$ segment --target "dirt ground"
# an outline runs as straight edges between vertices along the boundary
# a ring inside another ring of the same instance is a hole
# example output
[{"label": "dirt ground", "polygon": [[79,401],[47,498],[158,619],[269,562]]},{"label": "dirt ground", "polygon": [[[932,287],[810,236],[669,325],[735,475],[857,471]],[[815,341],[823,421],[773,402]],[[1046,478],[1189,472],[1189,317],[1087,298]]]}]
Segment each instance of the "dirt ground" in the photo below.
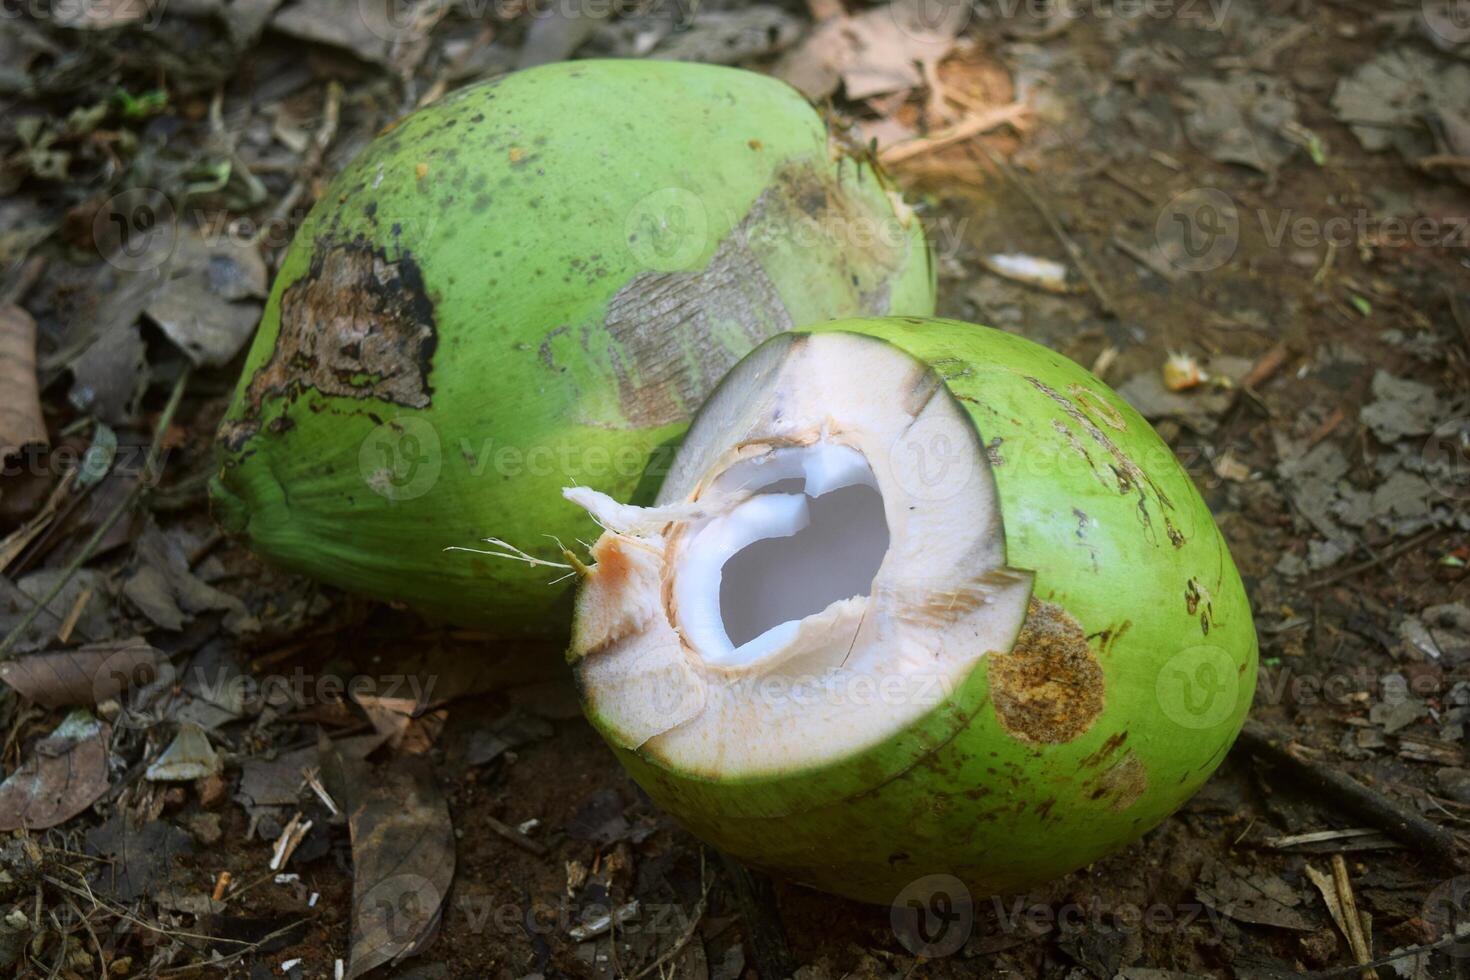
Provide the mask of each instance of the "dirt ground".
[{"label": "dirt ground", "polygon": [[[1470,762],[1470,12],[1462,2],[1112,0],[917,5],[942,37],[911,51],[880,31],[817,96],[876,152],[924,220],[939,267],[940,313],[1021,333],[1087,365],[1151,419],[1201,488],[1245,579],[1261,639],[1261,669],[1250,731],[1196,798],[1123,852],[1025,894],[892,908],[865,906],[740,872],[656,810],[581,716],[557,645],[505,644],[277,572],[213,526],[206,496],[216,430],[289,235],[331,176],[387,124],[445,92],[525,64],[602,54],[712,59],[785,75],[830,56],[812,22],[887,12],[853,4],[643,6],[593,18],[561,10],[534,23],[524,3],[411,6],[414,29],[384,28],[345,0],[193,0],[7,4],[0,33],[0,436],[25,446],[0,473],[0,637],[5,641],[1,821],[18,829],[0,841],[0,973],[29,977],[156,976],[326,977],[406,952],[373,975],[404,977],[967,977],[1099,978],[1470,977]],[[195,257],[161,281],[129,247],[126,216],[158,197],[173,246]],[[897,65],[914,77],[854,100],[858,71]],[[39,439],[9,420],[28,390],[42,408]],[[1172,355],[1203,382],[1176,392],[1162,383]],[[958,140],[951,129],[1016,104],[1023,108]],[[355,676],[380,685],[355,699],[329,685]],[[354,826],[327,805],[348,797]]]}]

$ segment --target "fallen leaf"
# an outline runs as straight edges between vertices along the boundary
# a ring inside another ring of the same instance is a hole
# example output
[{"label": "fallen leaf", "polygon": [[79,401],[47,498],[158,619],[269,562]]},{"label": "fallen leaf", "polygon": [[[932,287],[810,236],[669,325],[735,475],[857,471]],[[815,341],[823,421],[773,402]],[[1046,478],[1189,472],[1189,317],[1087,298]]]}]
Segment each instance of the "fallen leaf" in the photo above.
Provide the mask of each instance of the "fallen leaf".
[{"label": "fallen leaf", "polygon": [[841,82],[849,99],[861,99],[892,92],[905,92],[921,85],[925,78],[915,63],[936,64],[949,53],[970,12],[967,4],[933,4],[918,0],[899,0],[855,16],[836,16],[819,23],[805,39],[779,61],[773,73],[813,100],[829,97]]},{"label": "fallen leaf", "polygon": [[464,759],[465,763],[471,766],[483,766],[498,758],[504,753],[529,743],[549,738],[554,734],[554,726],[545,719],[517,709],[513,709],[488,728],[476,730],[470,736]]},{"label": "fallen leaf", "polygon": [[1320,925],[1297,907],[1302,901],[1301,895],[1281,879],[1269,874],[1240,875],[1216,862],[1202,869],[1196,888],[1196,897],[1209,908],[1236,921],[1300,931],[1313,931]]},{"label": "fallen leaf", "polygon": [[673,33],[655,47],[649,56],[654,59],[733,65],[755,58],[770,56],[786,49],[800,36],[805,23],[783,9],[769,4],[757,4],[728,11],[699,11],[686,27]]},{"label": "fallen leaf", "polygon": [[[1141,414],[1152,422],[1166,417],[1177,419],[1199,433],[1207,436],[1218,427],[1220,415],[1232,404],[1236,396],[1232,388],[1213,385],[1202,385],[1187,391],[1169,391],[1158,370],[1144,370],[1136,374],[1118,387],[1118,393]],[[1228,379],[1234,383],[1245,375],[1252,364],[1248,359],[1224,355],[1206,361],[1203,368],[1210,377]]]},{"label": "fallen leaf", "polygon": [[632,831],[632,825],[625,817],[622,799],[615,789],[609,787],[600,790],[587,797],[577,808],[568,824],[567,831],[573,838],[594,843],[600,846],[608,846],[628,838]]},{"label": "fallen leaf", "polygon": [[50,446],[40,404],[35,358],[36,323],[26,311],[15,305],[0,306],[0,460],[32,445]]},{"label": "fallen leaf", "polygon": [[1459,113],[1470,101],[1470,65],[1446,62],[1418,49],[1402,48],[1383,52],[1337,83],[1330,103],[1338,119],[1349,126],[1363,148],[1373,153],[1395,148],[1404,158],[1413,161],[1434,152],[1437,144],[1425,122],[1441,119],[1443,112]]},{"label": "fallen leaf", "polygon": [[387,963],[395,964],[424,950],[434,939],[456,865],[454,833],[446,803],[425,759],[401,755],[379,767],[348,757],[324,737],[320,741],[323,783],[347,814],[353,856],[353,910],[347,979],[351,980]]},{"label": "fallen leaf", "polygon": [[176,865],[175,858],[192,853],[194,849],[191,836],[179,827],[157,820],[139,825],[127,809],[120,809],[105,823],[86,832],[86,842],[89,852],[109,859],[91,878],[91,887],[118,902],[130,902],[146,895],[154,897],[187,889],[189,873]]},{"label": "fallen leaf", "polygon": [[354,694],[354,699],[367,715],[376,732],[382,735],[390,748],[413,754],[421,754],[428,751],[435,744],[447,718],[447,712],[442,710],[415,715],[418,702],[415,698],[382,697],[359,692]]},{"label": "fallen leaf", "polygon": [[0,785],[0,832],[24,828],[40,830],[56,826],[84,811],[108,789],[108,745],[111,735],[111,727],[80,708],[70,713],[54,731],[35,745],[30,756],[23,765]]},{"label": "fallen leaf", "polygon": [[612,12],[611,6],[553,5],[532,19],[518,56],[517,68],[522,69],[566,60],[594,34],[600,25]]},{"label": "fallen leaf", "polygon": [[1374,375],[1372,383],[1373,402],[1363,407],[1360,413],[1361,419],[1381,442],[1392,443],[1401,438],[1424,435],[1432,431],[1444,413],[1434,387],[1422,383],[1397,377],[1379,368]]},{"label": "fallen leaf", "polygon": [[[60,591],[22,634],[14,646],[19,653],[29,653],[55,646],[57,633],[84,593],[98,596],[107,594],[105,574],[93,569],[83,569],[72,575]],[[67,573],[64,569],[46,568],[29,574],[14,583],[0,575],[0,635],[8,635]],[[88,601],[82,607],[82,613],[74,628],[73,634],[86,641],[101,642],[112,637],[106,602]]]},{"label": "fallen leaf", "polygon": [[1297,143],[1286,136],[1297,126],[1298,108],[1291,90],[1281,81],[1262,72],[1232,72],[1225,80],[1199,78],[1183,80],[1182,86],[1191,98],[1192,104],[1184,119],[1186,134],[1197,149],[1220,162],[1241,164],[1271,175],[1296,151]]},{"label": "fallen leaf", "polygon": [[225,611],[225,626],[236,633],[257,629],[258,625],[245,608],[241,600],[203,582],[193,574],[185,551],[150,520],[136,543],[137,562],[133,573],[124,584],[123,594],[146,616],[158,626],[173,631],[181,630],[194,614],[210,610]]},{"label": "fallen leaf", "polygon": [[254,242],[243,243],[223,234],[211,240],[197,234],[182,235],[172,256],[166,280],[151,296],[143,312],[198,366],[218,367],[229,363],[252,336],[260,317],[267,286],[267,270]]},{"label": "fallen leaf", "polygon": [[393,2],[362,2],[358,0],[299,0],[275,13],[270,22],[274,29],[293,37],[347,50],[363,60],[401,71],[410,70],[427,50],[427,34],[433,20],[420,21],[420,16],[433,18],[448,10],[448,5],[426,2],[415,5]]},{"label": "fallen leaf", "polygon": [[130,687],[151,685],[169,666],[169,660],[140,636],[129,639],[92,644],[75,649],[33,654],[0,665],[0,679],[24,696],[48,708],[78,705],[94,705],[117,697]]},{"label": "fallen leaf", "polygon": [[77,410],[93,414],[109,424],[124,425],[132,419],[136,402],[146,376],[145,367],[146,348],[136,323],[128,322],[117,326],[103,334],[69,365],[73,376],[73,384],[67,398]]},{"label": "fallen leaf", "polygon": [[174,739],[157,760],[150,765],[145,773],[145,779],[156,782],[167,782],[192,781],[218,774],[222,769],[222,763],[203,729],[195,724],[187,722],[181,725]]}]

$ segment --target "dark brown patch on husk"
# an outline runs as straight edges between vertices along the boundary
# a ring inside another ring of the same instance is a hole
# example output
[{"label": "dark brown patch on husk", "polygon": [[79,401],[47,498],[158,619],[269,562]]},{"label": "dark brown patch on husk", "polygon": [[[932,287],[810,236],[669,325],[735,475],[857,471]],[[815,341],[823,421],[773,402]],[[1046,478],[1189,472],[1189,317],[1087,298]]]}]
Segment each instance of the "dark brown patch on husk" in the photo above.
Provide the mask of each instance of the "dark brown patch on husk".
[{"label": "dark brown patch on husk", "polygon": [[1090,728],[1104,707],[1104,676],[1079,623],[1059,605],[1032,599],[1017,642],[1009,653],[990,653],[987,658],[991,698],[1001,725],[1012,735],[1025,741],[1043,744],[1060,744],[1072,741]]},{"label": "dark brown patch on husk", "polygon": [[1135,752],[1130,748],[1112,764],[1088,784],[1088,797],[1095,801],[1104,801],[1113,811],[1124,811],[1146,793],[1148,785],[1147,770]]},{"label": "dark brown patch on husk", "polygon": [[280,326],[272,356],[252,377],[245,393],[245,413],[242,419],[225,422],[220,437],[230,451],[237,451],[259,431],[263,402],[268,398],[293,397],[308,389],[329,396],[381,401],[409,408],[426,408],[433,393],[428,381],[437,340],[434,311],[418,267],[407,251],[391,262],[383,251],[361,241],[346,243],[318,242],[309,271],[285,290],[280,299]]},{"label": "dark brown patch on husk", "polygon": [[[853,230],[868,228],[874,219],[836,174],[807,162],[784,167],[737,225],[721,241],[704,269],[643,272],[619,289],[610,302],[604,320],[611,347],[622,424],[639,429],[686,421],[745,352],[773,336],[797,326],[761,260],[770,254],[773,241],[812,241],[822,258],[838,267],[834,280],[852,284],[853,300],[867,315],[883,315],[889,306],[890,279],[898,272],[903,250],[877,235],[854,239]],[[875,282],[871,270],[883,270]]]}]

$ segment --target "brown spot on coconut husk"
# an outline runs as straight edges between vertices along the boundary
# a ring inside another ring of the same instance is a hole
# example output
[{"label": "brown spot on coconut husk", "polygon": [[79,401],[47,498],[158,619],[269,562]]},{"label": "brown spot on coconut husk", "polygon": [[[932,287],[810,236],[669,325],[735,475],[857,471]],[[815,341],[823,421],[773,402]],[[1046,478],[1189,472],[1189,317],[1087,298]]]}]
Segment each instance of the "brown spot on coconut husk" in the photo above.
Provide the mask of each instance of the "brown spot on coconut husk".
[{"label": "brown spot on coconut husk", "polygon": [[1089,729],[1104,707],[1104,676],[1079,622],[1060,606],[1033,598],[1016,644],[1009,653],[990,653],[987,658],[991,698],[1001,725],[1012,735],[1025,741],[1043,744],[1062,744],[1073,740]]},{"label": "brown spot on coconut husk", "polygon": [[1146,768],[1133,750],[1129,748],[1124,754],[1088,784],[1088,797],[1093,800],[1103,802],[1114,811],[1122,811],[1133,805],[1148,788],[1148,777]]},{"label": "brown spot on coconut husk", "polygon": [[280,326],[272,355],[252,377],[246,389],[244,417],[224,423],[220,437],[228,449],[236,452],[259,431],[264,401],[269,398],[288,398],[309,390],[328,396],[381,401],[409,408],[427,408],[433,395],[428,380],[437,340],[433,308],[417,265],[407,251],[391,262],[384,253],[361,241],[348,243],[318,242],[309,270],[286,289],[280,300]]},{"label": "brown spot on coconut husk", "polygon": [[[814,280],[844,283],[853,292],[846,305],[880,316],[888,310],[891,277],[898,272],[904,243],[895,243],[894,236],[858,233],[871,228],[874,218],[840,176],[807,161],[782,168],[737,225],[721,241],[704,269],[642,272],[620,288],[609,303],[603,324],[608,333],[622,419],[601,422],[638,429],[686,421],[743,354],[770,337],[796,326],[765,266],[775,243],[794,241],[831,246],[811,250],[816,264],[830,263],[836,267]],[[858,270],[883,270],[879,279]]]}]

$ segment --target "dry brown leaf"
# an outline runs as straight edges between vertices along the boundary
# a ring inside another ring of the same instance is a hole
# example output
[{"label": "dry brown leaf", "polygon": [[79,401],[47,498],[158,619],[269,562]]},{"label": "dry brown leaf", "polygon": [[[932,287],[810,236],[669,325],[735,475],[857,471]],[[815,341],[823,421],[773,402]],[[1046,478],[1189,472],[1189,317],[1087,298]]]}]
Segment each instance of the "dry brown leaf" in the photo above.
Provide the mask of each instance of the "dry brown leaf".
[{"label": "dry brown leaf", "polygon": [[49,445],[40,403],[35,359],[36,324],[29,314],[17,305],[0,306],[0,459],[18,452],[28,445]]},{"label": "dry brown leaf", "polygon": [[851,100],[892,92],[904,92],[919,86],[925,79],[916,64],[936,64],[950,52],[970,13],[966,4],[928,4],[915,0],[899,0],[855,16],[835,16],[818,24],[802,43],[780,60],[774,73],[813,100],[828,97],[841,82]]},{"label": "dry brown leaf", "polygon": [[354,872],[352,925],[347,979],[351,980],[387,963],[397,963],[424,950],[435,936],[455,868],[454,832],[446,803],[425,760],[402,756],[381,767],[346,758],[324,737],[321,745],[322,777],[327,789],[348,815]]},{"label": "dry brown leaf", "polygon": [[58,825],[84,811],[108,789],[108,746],[112,728],[83,709],[71,713],[49,736],[37,743],[27,761],[0,786],[0,833],[22,828],[45,829]]},{"label": "dry brown leaf", "polygon": [[139,636],[125,640],[93,644],[75,649],[33,654],[0,665],[0,679],[24,696],[48,708],[77,705],[94,705],[117,697],[127,688],[152,684],[168,663],[167,658]]}]

